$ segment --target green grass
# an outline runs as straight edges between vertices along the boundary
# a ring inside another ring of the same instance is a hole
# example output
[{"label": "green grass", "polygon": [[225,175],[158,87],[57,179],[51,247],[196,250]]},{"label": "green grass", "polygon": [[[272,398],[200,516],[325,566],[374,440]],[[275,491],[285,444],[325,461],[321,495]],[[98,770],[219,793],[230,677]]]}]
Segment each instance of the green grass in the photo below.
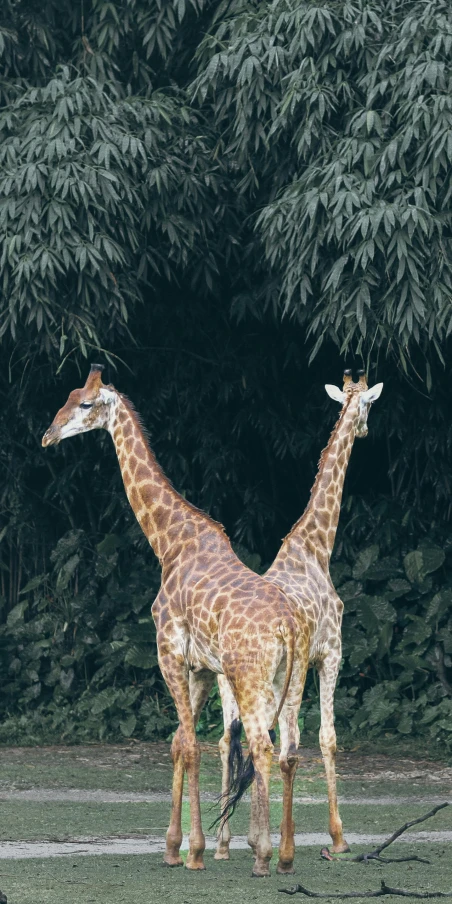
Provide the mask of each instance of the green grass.
[{"label": "green grass", "polygon": [[91,790],[100,789],[119,791],[157,791],[170,789],[172,768],[169,745],[157,744],[154,750],[150,745],[123,747],[94,745],[86,747],[73,746],[65,748],[8,748],[0,751],[0,788],[17,789],[39,788],[54,789],[62,788]]},{"label": "green grass", "polygon": [[[0,860],[0,888],[8,895],[8,904],[111,904],[211,904],[274,904],[288,900],[277,891],[298,881],[318,892],[327,892],[378,889],[382,878],[389,884],[414,890],[452,890],[452,862],[449,845],[429,844],[392,846],[393,856],[415,853],[431,859],[431,866],[413,863],[387,865],[375,864],[328,863],[320,859],[318,849],[302,848],[296,852],[296,876],[284,878],[274,875],[268,880],[251,880],[251,857],[248,851],[232,850],[230,862],[215,862],[211,851],[206,854],[207,873],[164,869],[161,854],[118,856],[76,856],[12,861]],[[23,789],[67,789],[123,791],[170,791],[172,770],[168,743],[77,747],[2,749],[0,759],[0,790]],[[7,800],[0,802],[0,841],[64,840],[85,836],[164,835],[168,824],[170,802],[138,802],[116,803]],[[350,803],[340,805],[345,832],[387,834],[431,808],[427,803],[398,803],[399,797],[451,797],[452,785],[447,780],[435,781],[435,766],[420,767],[417,777],[410,775],[411,766],[400,770],[396,758],[381,767],[389,771],[370,781],[367,774],[366,758],[344,768],[345,780],[339,780],[340,793],[348,798],[393,798],[393,802],[374,806]],[[295,795],[327,796],[320,756],[312,755],[301,763],[296,782]],[[294,811],[297,832],[327,832],[327,803],[298,804]],[[215,748],[203,751],[201,785],[203,791],[219,791],[220,763]],[[418,829],[432,831],[452,829],[452,807],[440,812]],[[244,801],[232,820],[233,834],[247,834],[249,805]],[[271,802],[271,827],[277,832],[281,816],[281,802]],[[282,789],[277,764],[272,773],[271,794],[280,796]],[[206,830],[216,813],[205,801],[202,805],[204,826]],[[189,804],[183,803],[183,831],[189,830]],[[357,899],[357,904],[365,904],[365,898]]]},{"label": "green grass", "polygon": [[[27,841],[40,840],[63,841],[84,836],[105,837],[127,835],[165,835],[169,820],[170,803],[135,803],[50,802],[46,803],[13,800],[0,802],[0,841]],[[390,834],[401,825],[425,813],[430,807],[425,804],[414,803],[410,805],[383,805],[370,807],[343,803],[340,808],[345,832],[378,833]],[[294,815],[297,832],[327,832],[328,812],[326,804],[294,804]],[[249,804],[243,801],[231,820],[231,829],[235,835],[247,834],[249,815]],[[436,830],[452,830],[452,806],[440,812],[419,829]],[[274,801],[271,806],[271,830],[278,832],[282,813],[282,804]],[[202,808],[204,829],[208,833],[208,828],[217,814],[210,803],[203,803]],[[190,826],[188,801],[183,806],[183,831],[188,833]]]},{"label": "green grass", "polygon": [[[160,855],[70,857],[58,859],[1,862],[0,867],[0,886],[8,896],[9,904],[87,904],[161,904],[206,904],[213,901],[218,904],[284,904],[289,898],[277,893],[280,887],[288,888],[298,881],[318,892],[378,890],[382,877],[389,885],[414,890],[436,890],[447,891],[452,888],[452,864],[449,850],[428,845],[414,846],[394,846],[394,856],[415,853],[431,858],[431,866],[413,863],[383,865],[374,863],[368,866],[362,864],[330,863],[320,860],[318,849],[305,848],[296,852],[296,876],[284,877],[275,875],[275,862],[270,879],[258,880],[251,878],[251,859],[248,852],[234,851],[229,862],[215,862],[211,851],[206,854],[206,872],[195,873],[182,869],[169,870],[163,867]],[[301,903],[306,899],[297,895],[294,900]],[[359,904],[366,904],[363,898],[354,900]]]}]

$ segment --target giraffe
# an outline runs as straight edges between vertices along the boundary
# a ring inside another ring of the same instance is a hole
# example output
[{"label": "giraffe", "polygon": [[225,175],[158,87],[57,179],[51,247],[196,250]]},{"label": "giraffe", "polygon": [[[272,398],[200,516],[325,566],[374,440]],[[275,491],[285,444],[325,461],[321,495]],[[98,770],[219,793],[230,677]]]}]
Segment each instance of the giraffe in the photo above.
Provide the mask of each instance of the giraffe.
[{"label": "giraffe", "polygon": [[[180,725],[172,743],[173,775],[172,808],[164,861],[169,866],[183,865],[180,849],[182,839],[181,818],[184,771],[188,778],[191,826],[186,866],[192,870],[204,869],[205,838],[202,830],[199,794],[200,751],[194,730],[215,678],[220,672],[231,685],[248,741],[256,777],[255,813],[257,837],[253,876],[268,876],[272,849],[269,828],[268,789],[273,747],[270,732],[280,717],[288,727],[285,754],[289,760],[295,752],[295,728],[308,665],[309,629],[303,612],[290,603],[282,590],[246,568],[235,555],[222,527],[178,494],[158,464],[148,442],[138,416],[130,401],[112,386],[102,384],[101,365],[92,365],[84,387],[71,392],[65,405],[59,410],[42,440],[43,447],[58,444],[62,439],[98,428],[105,428],[113,438],[127,496],[138,522],[158,558],[162,569],[161,587],[151,610],[156,624],[159,666],[176,706]],[[285,835],[280,844],[293,844]]]},{"label": "giraffe", "polygon": [[[334,725],[334,694],[341,658],[341,628],[343,604],[335,590],[329,574],[329,564],[334,544],[339,517],[344,480],[355,437],[365,437],[368,431],[367,418],[371,404],[380,397],[383,386],[382,382],[369,389],[364,371],[359,371],[359,383],[353,383],[351,370],[345,370],[343,390],[329,384],[325,386],[328,396],[342,404],[341,413],[319,462],[319,468],[306,509],[284,540],[276,558],[265,574],[266,579],[281,587],[299,610],[305,612],[310,629],[309,663],[317,668],[319,674],[321,715],[320,744],[326,772],[329,809],[329,830],[333,843],[331,850],[336,853],[349,851],[345,840],[338,808],[336,782],[336,735]],[[219,745],[223,772],[222,787],[224,794],[229,784],[230,724],[239,716],[232,691],[223,677],[219,675],[218,680],[223,707],[225,731]],[[283,819],[290,819],[290,804],[297,765],[296,757],[289,763],[283,755],[280,759],[283,783]],[[215,859],[229,859],[230,828],[227,819],[220,826]],[[255,791],[252,787],[251,816],[248,841],[254,851],[257,839],[256,804]],[[281,871],[293,872],[294,849],[287,845]],[[295,731],[299,742],[298,725]],[[280,725],[281,735],[285,727]],[[286,829],[285,837],[291,837]]]}]

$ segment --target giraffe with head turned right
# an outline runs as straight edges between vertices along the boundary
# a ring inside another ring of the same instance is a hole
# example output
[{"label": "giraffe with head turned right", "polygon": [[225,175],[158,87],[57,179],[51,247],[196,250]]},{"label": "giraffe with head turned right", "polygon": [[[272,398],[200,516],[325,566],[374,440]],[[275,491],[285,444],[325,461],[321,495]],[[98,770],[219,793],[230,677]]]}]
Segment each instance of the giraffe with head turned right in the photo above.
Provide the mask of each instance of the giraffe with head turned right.
[{"label": "giraffe with head turned right", "polygon": [[[353,382],[351,370],[345,370],[343,389],[327,384],[325,388],[329,396],[342,405],[341,413],[320,459],[318,471],[306,510],[284,540],[277,556],[265,575],[266,579],[281,587],[299,610],[305,613],[310,629],[309,661],[319,672],[321,721],[320,732],[320,745],[326,772],[329,808],[329,830],[333,842],[332,851],[336,853],[349,851],[338,810],[335,761],[336,755],[336,735],[334,725],[334,694],[341,658],[341,629],[343,605],[330,579],[329,565],[336,535],[345,476],[355,437],[367,436],[367,418],[371,404],[379,398],[384,384],[380,383],[369,389],[364,371],[360,371],[358,383]],[[223,772],[223,790],[229,786],[230,724],[239,716],[231,689],[220,675],[218,679],[223,708],[225,731],[220,743]],[[291,806],[285,801],[291,801],[297,764],[296,756],[288,763],[283,744],[280,762],[283,781],[283,821],[291,818]],[[217,859],[229,859],[230,828],[226,820],[220,828],[216,854]],[[280,852],[280,871],[293,872],[294,845],[286,844]],[[256,804],[255,789],[253,787],[249,839],[250,845],[254,851],[257,839]],[[283,837],[288,840],[293,837],[286,826],[282,825]],[[280,724],[282,742],[286,730],[284,724]]]}]

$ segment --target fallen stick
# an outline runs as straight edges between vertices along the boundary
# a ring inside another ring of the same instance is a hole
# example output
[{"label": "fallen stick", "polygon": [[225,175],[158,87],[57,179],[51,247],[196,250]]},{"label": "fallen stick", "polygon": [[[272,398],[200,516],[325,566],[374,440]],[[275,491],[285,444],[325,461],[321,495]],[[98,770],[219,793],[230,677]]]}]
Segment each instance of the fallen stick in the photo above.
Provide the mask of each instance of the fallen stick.
[{"label": "fallen stick", "polygon": [[414,892],[409,890],[393,888],[385,884],[384,880],[382,880],[380,890],[368,892],[321,893],[314,892],[299,884],[289,889],[278,889],[278,891],[291,895],[298,893],[304,894],[307,898],[326,899],[375,898],[390,895],[406,897],[414,899],[452,898],[452,892]]},{"label": "fallen stick", "polygon": [[384,850],[398,838],[408,829],[415,825],[421,823],[435,815],[440,810],[449,806],[448,801],[434,807],[434,808],[426,814],[405,824],[373,851],[352,856],[347,853],[341,854],[337,854],[331,853],[327,847],[321,849],[321,858],[331,861],[342,860],[349,862],[367,862],[374,860],[385,863],[389,863],[415,861],[425,863],[431,862],[415,855],[399,858],[383,858],[379,855]]}]

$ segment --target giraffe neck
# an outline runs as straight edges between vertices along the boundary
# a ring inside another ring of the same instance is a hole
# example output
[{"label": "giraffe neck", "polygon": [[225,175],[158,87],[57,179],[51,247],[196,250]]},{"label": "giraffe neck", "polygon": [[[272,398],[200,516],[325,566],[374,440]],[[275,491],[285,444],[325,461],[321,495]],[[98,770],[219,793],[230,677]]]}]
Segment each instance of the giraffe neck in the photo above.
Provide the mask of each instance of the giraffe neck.
[{"label": "giraffe neck", "polygon": [[210,529],[214,533],[223,533],[221,526],[193,506],[176,491],[157,462],[149,445],[138,416],[130,402],[118,393],[113,408],[108,429],[113,439],[127,496],[138,522],[159,560],[161,564],[180,554],[185,543],[198,536],[200,532]]},{"label": "giraffe neck", "polygon": [[301,548],[308,542],[325,569],[327,571],[334,544],[339,519],[342,495],[345,476],[355,437],[355,428],[359,407],[358,394],[352,394],[346,401],[326,447],[323,451],[319,463],[319,469],[312,489],[310,499],[303,514],[284,541],[283,548],[289,543],[292,551],[299,543]]}]

